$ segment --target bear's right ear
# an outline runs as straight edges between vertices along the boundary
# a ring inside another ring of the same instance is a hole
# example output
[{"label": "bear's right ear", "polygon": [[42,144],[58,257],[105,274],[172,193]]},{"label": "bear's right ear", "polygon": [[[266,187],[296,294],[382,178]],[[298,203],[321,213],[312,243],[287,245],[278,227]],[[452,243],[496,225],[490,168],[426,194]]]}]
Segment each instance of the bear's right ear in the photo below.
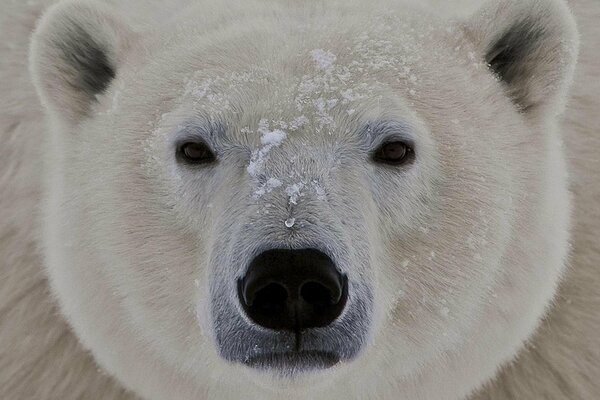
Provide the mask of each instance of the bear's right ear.
[{"label": "bear's right ear", "polygon": [[97,96],[106,90],[116,76],[119,65],[127,49],[132,33],[114,12],[106,6],[92,2],[68,1],[52,7],[43,17],[33,35],[30,50],[30,70],[34,84],[44,107],[53,115],[68,123],[76,123],[87,115]]}]

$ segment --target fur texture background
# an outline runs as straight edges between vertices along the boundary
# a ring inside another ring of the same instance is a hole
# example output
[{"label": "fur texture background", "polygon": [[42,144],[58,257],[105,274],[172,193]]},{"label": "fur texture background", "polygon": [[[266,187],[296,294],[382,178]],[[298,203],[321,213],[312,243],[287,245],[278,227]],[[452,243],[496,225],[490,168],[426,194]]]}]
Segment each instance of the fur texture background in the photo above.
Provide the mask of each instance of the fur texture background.
[{"label": "fur texture background", "polygon": [[[37,20],[51,2],[24,2],[3,0],[0,24],[0,198],[0,398],[5,399],[121,399],[134,398],[96,365],[92,357],[79,345],[78,340],[64,320],[50,293],[40,251],[40,207],[43,171],[44,143],[41,137],[47,129],[43,110],[35,93],[28,70],[29,39]],[[600,234],[600,136],[597,131],[600,124],[600,84],[597,76],[600,72],[600,62],[596,54],[600,39],[600,3],[593,0],[570,1],[581,36],[581,50],[570,99],[563,118],[562,127],[570,170],[570,183],[573,199],[572,245],[567,270],[551,308],[535,334],[512,362],[502,367],[498,375],[475,395],[472,399],[594,399],[600,395],[600,384],[596,378],[600,373],[600,297],[600,247],[598,238]],[[148,16],[139,16],[140,24],[150,24],[157,14],[151,10],[159,4],[148,4]]]}]

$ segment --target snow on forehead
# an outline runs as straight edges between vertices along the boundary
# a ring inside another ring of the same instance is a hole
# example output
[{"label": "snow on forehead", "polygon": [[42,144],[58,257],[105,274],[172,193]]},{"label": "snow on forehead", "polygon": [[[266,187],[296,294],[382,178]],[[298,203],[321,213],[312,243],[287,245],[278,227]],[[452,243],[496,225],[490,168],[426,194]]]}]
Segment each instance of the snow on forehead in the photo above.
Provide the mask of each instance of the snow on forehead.
[{"label": "snow on forehead", "polygon": [[331,67],[336,58],[334,54],[328,51],[325,51],[321,49],[315,49],[310,52],[314,61],[316,62],[317,68],[322,69],[327,69]]},{"label": "snow on forehead", "polygon": [[[299,121],[314,128],[317,133],[331,133],[335,128],[335,113],[344,113],[351,115],[359,109],[360,101],[375,95],[376,88],[404,82],[407,96],[413,96],[417,93],[419,80],[414,67],[423,53],[420,36],[414,29],[405,28],[410,32],[400,32],[401,20],[384,17],[372,20],[369,30],[358,33],[349,30],[345,35],[337,33],[338,41],[327,40],[327,34],[317,35],[314,31],[312,36],[319,37],[314,48],[306,47],[291,51],[286,59],[279,50],[263,49],[263,53],[257,55],[256,61],[243,71],[230,72],[215,76],[199,71],[189,77],[185,85],[183,96],[206,114],[226,118],[228,111],[235,107],[244,110],[244,104],[237,104],[240,100],[239,93],[256,94],[255,100],[265,102],[270,100],[279,107],[292,106],[295,110],[273,115],[273,106],[264,110],[263,115],[253,116],[254,120],[266,118],[274,122],[280,122],[297,128]],[[277,69],[278,62],[295,63],[293,76],[286,76],[279,80],[279,74],[283,75],[282,69]],[[258,132],[258,127],[247,126],[247,131]],[[288,47],[294,49],[292,36],[289,40],[292,44]],[[267,92],[264,88],[270,85],[271,90]]]}]

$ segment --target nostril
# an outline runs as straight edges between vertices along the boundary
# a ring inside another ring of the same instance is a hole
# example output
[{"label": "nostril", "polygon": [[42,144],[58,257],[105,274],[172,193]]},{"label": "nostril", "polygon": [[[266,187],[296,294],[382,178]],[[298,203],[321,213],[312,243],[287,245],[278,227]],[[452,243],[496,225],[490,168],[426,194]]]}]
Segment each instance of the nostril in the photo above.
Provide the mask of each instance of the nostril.
[{"label": "nostril", "polygon": [[300,292],[302,299],[307,303],[312,305],[316,307],[325,307],[331,305],[338,304],[340,297],[340,293],[335,293],[328,288],[322,284],[314,281],[309,281],[302,285]]},{"label": "nostril", "polygon": [[248,306],[254,307],[264,313],[275,312],[279,312],[283,311],[287,300],[288,294],[287,290],[282,285],[272,282],[256,292],[251,300],[248,304]]}]

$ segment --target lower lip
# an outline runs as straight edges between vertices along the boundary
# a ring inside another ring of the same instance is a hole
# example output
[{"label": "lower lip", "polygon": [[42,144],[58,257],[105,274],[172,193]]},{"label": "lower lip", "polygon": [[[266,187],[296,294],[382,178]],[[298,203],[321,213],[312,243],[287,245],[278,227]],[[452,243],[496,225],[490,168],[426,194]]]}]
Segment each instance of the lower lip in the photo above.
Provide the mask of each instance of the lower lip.
[{"label": "lower lip", "polygon": [[331,367],[340,361],[340,357],[336,353],[321,351],[298,351],[300,352],[268,353],[254,355],[248,358],[244,364],[257,369],[276,371],[284,373],[290,373],[314,370],[317,369],[326,369]]}]

